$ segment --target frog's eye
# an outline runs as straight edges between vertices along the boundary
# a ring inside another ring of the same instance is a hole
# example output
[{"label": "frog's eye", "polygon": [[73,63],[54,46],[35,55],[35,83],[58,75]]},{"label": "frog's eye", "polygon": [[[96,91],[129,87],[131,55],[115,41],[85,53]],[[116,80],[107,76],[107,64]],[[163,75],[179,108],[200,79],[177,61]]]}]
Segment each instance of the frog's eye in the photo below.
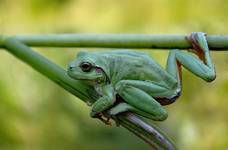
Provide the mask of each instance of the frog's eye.
[{"label": "frog's eye", "polygon": [[80,68],[81,68],[83,72],[89,72],[92,68],[92,64],[88,62],[83,62],[80,64]]}]

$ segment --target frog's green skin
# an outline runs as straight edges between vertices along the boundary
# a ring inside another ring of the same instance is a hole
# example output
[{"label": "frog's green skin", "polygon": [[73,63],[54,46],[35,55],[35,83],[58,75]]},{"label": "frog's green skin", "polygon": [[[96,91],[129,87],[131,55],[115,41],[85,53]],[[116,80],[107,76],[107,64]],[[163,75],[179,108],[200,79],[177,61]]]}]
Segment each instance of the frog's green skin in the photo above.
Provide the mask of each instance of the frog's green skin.
[{"label": "frog's green skin", "polygon": [[[169,54],[166,69],[164,69],[150,57],[144,53],[125,50],[119,50],[104,52],[79,52],[75,61],[71,62],[68,69],[68,75],[73,78],[79,80],[86,80],[95,87],[96,91],[100,94],[100,98],[92,105],[91,117],[99,117],[102,112],[108,109],[110,115],[116,115],[122,112],[130,111],[142,116],[155,120],[163,120],[167,118],[167,113],[161,105],[165,105],[174,102],[181,92],[181,65],[197,76],[209,82],[214,80],[216,76],[215,70],[209,53],[209,49],[207,43],[204,33],[192,33],[191,38],[192,43],[195,48],[195,52],[199,57],[190,54],[190,53],[177,50],[172,50]],[[116,101],[116,97],[117,93],[125,101],[114,105]],[[85,72],[82,68],[82,63],[87,63],[87,68],[89,63],[92,66]]]}]

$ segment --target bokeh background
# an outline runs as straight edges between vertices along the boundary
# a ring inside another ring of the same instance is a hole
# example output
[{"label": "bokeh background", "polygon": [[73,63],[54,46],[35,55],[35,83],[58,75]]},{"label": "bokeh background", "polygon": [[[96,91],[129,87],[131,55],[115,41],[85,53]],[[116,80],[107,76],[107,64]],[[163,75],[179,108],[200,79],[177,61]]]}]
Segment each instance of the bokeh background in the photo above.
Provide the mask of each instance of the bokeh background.
[{"label": "bokeh background", "polygon": [[[2,49],[0,52],[0,150],[66,150],[88,150],[92,149],[111,150],[124,150],[128,149],[135,150],[141,149],[146,150],[150,148],[136,137],[129,132],[122,128],[113,127],[109,127],[98,121],[89,117],[89,107],[81,101],[65,91]],[[130,33],[153,34],[189,34],[194,31],[201,31],[211,34],[228,34],[227,28],[228,24],[227,13],[228,15],[228,4],[226,0],[117,0],[0,0],[0,34],[8,35],[27,34],[72,33]],[[174,104],[166,107],[169,113],[169,117],[166,121],[159,123],[151,122],[157,125],[168,135],[169,135],[180,149],[189,150],[227,150],[228,144],[228,52],[212,52],[212,56],[216,66],[217,72],[217,78],[214,82],[209,84],[199,79],[185,70],[183,76],[183,93],[181,98]],[[47,49],[35,49],[66,69],[69,61],[73,59],[75,55],[80,49],[70,49],[66,48],[62,49],[55,48]],[[165,67],[168,51],[149,50],[149,54]]]}]

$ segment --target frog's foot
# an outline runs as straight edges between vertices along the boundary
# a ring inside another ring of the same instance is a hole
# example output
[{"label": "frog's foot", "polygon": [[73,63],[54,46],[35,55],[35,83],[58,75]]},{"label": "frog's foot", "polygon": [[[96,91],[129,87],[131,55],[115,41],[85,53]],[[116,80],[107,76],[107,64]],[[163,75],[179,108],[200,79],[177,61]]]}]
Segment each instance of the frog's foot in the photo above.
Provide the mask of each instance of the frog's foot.
[{"label": "frog's foot", "polygon": [[92,118],[97,118],[107,125],[111,126],[112,124],[110,118],[111,117],[106,117],[104,114],[100,113],[98,114]]},{"label": "frog's foot", "polygon": [[208,47],[207,45],[206,34],[201,32],[193,32],[189,37],[188,39],[191,44],[192,44],[193,48],[194,49],[187,50],[194,53],[199,56],[200,59],[203,60],[204,60],[204,54],[206,50]]},{"label": "frog's foot", "polygon": [[120,122],[118,118],[117,119],[117,115],[121,115],[119,114],[129,111],[133,110],[132,109],[132,107],[126,103],[119,103],[119,104],[109,110],[108,113],[114,121],[117,127],[121,126],[120,125]]}]

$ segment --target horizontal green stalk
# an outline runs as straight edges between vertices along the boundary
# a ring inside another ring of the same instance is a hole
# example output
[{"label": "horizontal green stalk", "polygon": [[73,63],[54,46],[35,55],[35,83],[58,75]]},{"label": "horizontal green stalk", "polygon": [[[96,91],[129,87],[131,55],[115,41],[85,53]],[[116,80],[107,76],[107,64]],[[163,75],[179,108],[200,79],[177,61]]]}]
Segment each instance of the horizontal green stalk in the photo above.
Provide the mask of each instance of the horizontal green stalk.
[{"label": "horizontal green stalk", "polygon": [[[189,35],[151,35],[129,34],[106,34],[102,35],[90,34],[70,34],[60,35],[57,34],[53,35],[32,35],[16,36],[14,37],[29,46],[40,47],[90,47],[113,48],[137,48],[152,49],[150,48],[157,49],[173,49],[177,48],[182,49],[186,49],[191,48],[191,44],[189,43],[187,39]],[[211,50],[228,50],[228,36],[207,36],[208,43]],[[4,47],[3,38],[3,35],[0,39],[0,47]]]}]

